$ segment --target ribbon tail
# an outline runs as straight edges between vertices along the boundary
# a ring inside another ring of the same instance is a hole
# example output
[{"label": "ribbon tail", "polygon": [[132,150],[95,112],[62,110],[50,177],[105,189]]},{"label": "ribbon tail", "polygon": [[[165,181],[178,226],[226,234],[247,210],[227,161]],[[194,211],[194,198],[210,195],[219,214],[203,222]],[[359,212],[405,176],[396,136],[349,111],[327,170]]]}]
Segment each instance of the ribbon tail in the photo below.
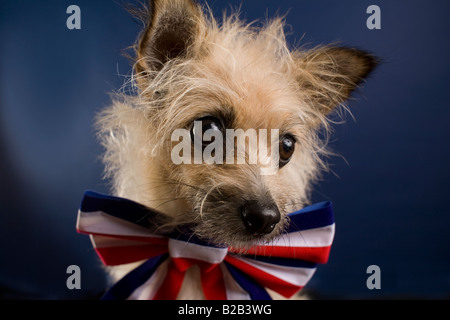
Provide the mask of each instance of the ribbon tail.
[{"label": "ribbon tail", "polygon": [[267,292],[264,288],[248,276],[233,266],[228,262],[224,260],[224,263],[230,273],[236,282],[240,285],[243,290],[247,292],[252,300],[272,300],[271,296]]},{"label": "ribbon tail", "polygon": [[206,300],[227,300],[226,288],[225,285],[222,272],[219,265],[215,265],[214,267],[207,271],[202,273],[201,278],[202,283],[202,287]]},{"label": "ribbon tail", "polygon": [[130,297],[135,290],[149,279],[154,273],[159,266],[167,259],[168,255],[164,254],[153,258],[148,260],[138,267],[129,273],[116,283],[102,296],[101,300],[125,300]]},{"label": "ribbon tail", "polygon": [[153,298],[153,300],[175,300],[177,297],[182,285],[186,271],[181,269],[177,267],[173,259],[171,259],[167,268],[167,273],[165,278],[157,293]]}]

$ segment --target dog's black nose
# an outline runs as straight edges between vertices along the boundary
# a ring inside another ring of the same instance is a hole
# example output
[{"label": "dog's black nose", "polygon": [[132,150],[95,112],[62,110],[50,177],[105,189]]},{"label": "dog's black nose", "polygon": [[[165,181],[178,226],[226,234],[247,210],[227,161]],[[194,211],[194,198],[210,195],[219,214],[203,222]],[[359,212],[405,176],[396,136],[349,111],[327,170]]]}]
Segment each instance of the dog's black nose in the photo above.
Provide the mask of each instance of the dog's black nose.
[{"label": "dog's black nose", "polygon": [[272,232],[276,225],[280,220],[280,213],[277,206],[275,204],[269,205],[262,204],[255,200],[251,200],[245,202],[242,208],[241,215],[243,221],[246,228],[250,233],[259,235],[263,235]]}]

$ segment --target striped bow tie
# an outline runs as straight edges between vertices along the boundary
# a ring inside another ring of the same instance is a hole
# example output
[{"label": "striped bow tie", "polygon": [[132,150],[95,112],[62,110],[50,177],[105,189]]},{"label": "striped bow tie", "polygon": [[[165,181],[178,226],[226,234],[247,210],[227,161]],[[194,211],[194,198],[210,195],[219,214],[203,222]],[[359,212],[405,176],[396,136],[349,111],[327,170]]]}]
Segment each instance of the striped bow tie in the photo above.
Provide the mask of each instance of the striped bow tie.
[{"label": "striped bow tie", "polygon": [[163,236],[151,234],[149,226],[152,222],[152,216],[156,216],[160,213],[130,200],[100,194],[87,190],[82,201],[77,220],[77,232],[89,234],[93,245],[104,265],[119,265],[144,260],[145,262],[122,278],[105,293],[102,299],[176,299],[188,268],[196,264],[200,268],[203,292],[206,299],[222,300],[229,299],[271,299],[265,288],[271,289],[286,297],[291,297],[305,286],[315,271],[317,263],[327,263],[331,245],[334,235],[334,221],[331,202],[324,202],[313,205],[296,212],[289,214],[290,222],[285,232],[270,242],[256,245],[242,253],[232,247],[218,247],[185,232],[172,233]]}]

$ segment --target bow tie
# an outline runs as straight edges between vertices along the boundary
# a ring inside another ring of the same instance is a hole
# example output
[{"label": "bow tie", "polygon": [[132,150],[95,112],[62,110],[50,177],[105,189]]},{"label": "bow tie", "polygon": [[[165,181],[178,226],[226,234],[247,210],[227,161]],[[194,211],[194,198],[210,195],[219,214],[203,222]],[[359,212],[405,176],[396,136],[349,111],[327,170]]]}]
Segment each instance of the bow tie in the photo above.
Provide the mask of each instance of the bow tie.
[{"label": "bow tie", "polygon": [[262,300],[270,298],[265,288],[273,290],[286,297],[291,297],[306,285],[314,273],[318,263],[326,263],[334,235],[334,220],[331,202],[322,202],[289,214],[289,225],[283,233],[268,243],[258,243],[243,252],[234,248],[216,246],[185,231],[174,232],[163,235],[152,234],[149,227],[160,213],[130,200],[87,191],[84,195],[78,214],[77,232],[89,234],[93,245],[99,257],[105,265],[119,265],[144,260],[145,262],[122,278],[105,293],[102,299],[176,299],[188,268],[194,265],[200,268],[202,289],[206,299],[220,300],[231,299],[251,299]]}]

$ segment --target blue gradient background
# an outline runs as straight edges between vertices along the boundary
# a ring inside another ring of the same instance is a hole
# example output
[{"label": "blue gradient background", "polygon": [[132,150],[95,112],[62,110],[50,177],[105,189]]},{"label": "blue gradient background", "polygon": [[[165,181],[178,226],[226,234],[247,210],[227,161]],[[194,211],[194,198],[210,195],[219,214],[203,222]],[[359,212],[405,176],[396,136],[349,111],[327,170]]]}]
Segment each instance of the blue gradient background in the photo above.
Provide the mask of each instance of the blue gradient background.
[{"label": "blue gradient background", "polygon": [[[289,40],[314,45],[337,41],[373,52],[385,61],[356,96],[360,100],[349,104],[356,121],[348,116],[345,124],[336,125],[331,147],[341,155],[330,160],[332,173],[326,174],[314,192],[314,201],[332,200],[335,206],[337,229],[329,263],[320,267],[307,288],[322,298],[363,299],[390,298],[450,298],[450,209],[446,202],[450,195],[450,111],[448,99],[450,72],[449,12],[450,2],[433,0],[363,1],[340,0],[270,1],[243,0],[242,15],[250,21],[288,12]],[[119,89],[130,72],[130,64],[121,54],[123,49],[134,43],[140,28],[117,1],[63,1],[1,0],[0,8],[0,299],[95,299],[106,284],[101,268],[88,238],[75,232],[76,213],[85,188],[108,193],[108,185],[102,179],[101,149],[94,137],[93,116],[110,102],[108,92]],[[366,29],[366,8],[373,3],[379,5],[382,12],[382,30]],[[81,267],[82,290],[68,290],[66,269],[71,263]],[[373,263],[381,267],[381,290],[368,290],[366,268]],[[66,9],[71,3],[81,7],[81,30],[68,30]],[[218,15],[230,4],[216,0],[209,3]],[[234,7],[242,1],[229,1]]]}]

